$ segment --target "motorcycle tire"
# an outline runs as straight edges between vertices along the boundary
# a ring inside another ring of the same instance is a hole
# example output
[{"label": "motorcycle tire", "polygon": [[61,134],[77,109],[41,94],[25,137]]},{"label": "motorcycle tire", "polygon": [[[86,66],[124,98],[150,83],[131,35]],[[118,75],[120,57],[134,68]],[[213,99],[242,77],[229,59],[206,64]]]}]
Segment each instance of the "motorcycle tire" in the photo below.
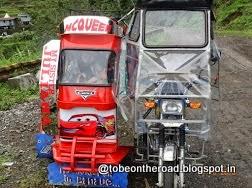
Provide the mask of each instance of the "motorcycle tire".
[{"label": "motorcycle tire", "polygon": [[[167,188],[174,188],[175,182],[174,183],[175,174],[174,172],[170,173],[171,172],[168,172],[164,173],[164,186],[162,187]],[[168,167],[169,166],[175,166],[175,162],[173,161],[171,162],[165,162],[164,165]]]}]

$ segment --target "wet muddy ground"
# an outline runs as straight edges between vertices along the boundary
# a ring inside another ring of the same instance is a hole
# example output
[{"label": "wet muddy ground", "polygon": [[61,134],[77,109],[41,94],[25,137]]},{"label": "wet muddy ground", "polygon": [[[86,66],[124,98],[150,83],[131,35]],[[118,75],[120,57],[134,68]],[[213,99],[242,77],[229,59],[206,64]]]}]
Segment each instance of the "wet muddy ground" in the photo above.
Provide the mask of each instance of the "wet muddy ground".
[{"label": "wet muddy ground", "polygon": [[[187,187],[203,188],[221,188],[225,187],[230,188],[247,188],[252,187],[252,40],[241,38],[222,37],[217,40],[219,46],[222,50],[222,57],[220,77],[220,101],[212,100],[214,125],[212,130],[210,139],[206,144],[206,152],[207,158],[200,162],[206,165],[235,165],[237,168],[237,175],[226,175],[222,174],[208,175],[186,174],[186,181]],[[7,167],[0,167],[0,187],[6,188],[29,187],[51,187],[46,184],[46,172],[47,160],[37,160],[35,156],[34,145],[34,136],[37,131],[37,127],[39,120],[39,100],[33,102],[17,105],[8,111],[0,112],[0,161],[15,162]],[[134,181],[130,187],[154,187],[155,177],[151,174],[134,174]]]}]

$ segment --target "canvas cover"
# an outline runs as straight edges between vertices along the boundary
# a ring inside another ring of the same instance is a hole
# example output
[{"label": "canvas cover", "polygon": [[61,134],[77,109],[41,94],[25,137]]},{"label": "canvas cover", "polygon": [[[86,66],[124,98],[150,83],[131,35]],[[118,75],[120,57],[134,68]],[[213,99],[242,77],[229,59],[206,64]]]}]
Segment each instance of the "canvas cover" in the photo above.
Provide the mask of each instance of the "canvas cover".
[{"label": "canvas cover", "polygon": [[210,9],[213,3],[213,0],[138,0],[137,3],[137,7],[144,8],[189,8],[205,8]]}]

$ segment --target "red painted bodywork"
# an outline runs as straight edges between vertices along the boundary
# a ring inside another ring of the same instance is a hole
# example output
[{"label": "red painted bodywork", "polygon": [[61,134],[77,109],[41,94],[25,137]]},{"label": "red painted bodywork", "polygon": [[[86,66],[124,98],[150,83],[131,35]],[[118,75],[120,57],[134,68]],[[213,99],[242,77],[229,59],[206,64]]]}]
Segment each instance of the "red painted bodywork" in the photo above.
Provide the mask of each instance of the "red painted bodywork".
[{"label": "red painted bodywork", "polygon": [[108,34],[104,35],[105,34],[99,35],[87,35],[79,34],[71,35],[67,34],[69,35],[62,35],[61,38],[61,50],[68,49],[90,49],[107,50],[111,50],[115,52],[118,56],[119,51],[120,53],[121,38],[117,36],[112,34]]},{"label": "red painted bodywork", "polygon": [[[60,134],[53,145],[53,152],[54,160],[59,163],[65,165],[64,170],[87,172],[96,172],[99,164],[107,164],[118,165],[121,161],[128,153],[130,148],[126,147],[118,147],[116,139],[112,140],[99,138],[95,133],[95,130],[97,126],[97,122],[88,122],[88,124],[81,122],[64,122],[59,119],[59,124]],[[57,108],[70,110],[69,109],[81,107],[94,108],[99,111],[111,110],[116,108],[116,104],[113,98],[112,91],[112,86],[71,86],[59,85],[58,89]],[[121,38],[113,34],[91,35],[85,35],[75,34],[71,35],[67,34],[68,35],[61,35],[61,51],[65,49],[72,49],[107,50],[114,51],[118,57],[119,56],[121,43]],[[66,128],[68,129],[86,126],[79,134],[66,134],[60,130]],[[75,91],[84,91],[82,90],[94,91],[94,93],[86,98],[84,98]],[[78,165],[85,164],[85,168]]]},{"label": "red painted bodywork", "polygon": [[[86,107],[95,108],[98,110],[110,110],[116,108],[116,104],[113,98],[112,93],[112,87],[98,87],[72,86],[59,86],[58,105],[59,108],[64,109],[69,109],[77,107]],[[94,91],[94,95],[89,96],[85,101],[81,96],[76,93],[76,91],[81,91],[83,90],[90,91]]]},{"label": "red painted bodywork", "polygon": [[[63,169],[67,171],[84,172],[97,172],[97,165],[104,164],[118,165],[129,152],[129,147],[114,147],[117,146],[113,143],[100,142],[96,138],[80,137],[75,137],[71,138],[61,137],[62,138],[57,138],[56,142],[53,146],[53,155],[56,162],[64,164]],[[85,164],[85,167],[77,166],[78,165]]]}]

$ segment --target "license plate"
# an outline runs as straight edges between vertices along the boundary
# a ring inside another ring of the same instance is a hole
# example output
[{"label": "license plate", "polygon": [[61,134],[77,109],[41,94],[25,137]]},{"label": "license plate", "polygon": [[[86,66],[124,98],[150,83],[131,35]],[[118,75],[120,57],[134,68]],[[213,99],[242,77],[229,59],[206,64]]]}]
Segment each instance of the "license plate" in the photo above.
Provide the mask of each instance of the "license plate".
[{"label": "license plate", "polygon": [[54,185],[62,185],[73,186],[94,187],[106,187],[113,188],[115,187],[126,188],[128,183],[128,173],[115,173],[107,175],[100,174],[96,173],[95,174],[91,173],[67,172],[62,169],[59,165],[55,163],[51,163],[48,167],[48,176],[49,184]]}]

